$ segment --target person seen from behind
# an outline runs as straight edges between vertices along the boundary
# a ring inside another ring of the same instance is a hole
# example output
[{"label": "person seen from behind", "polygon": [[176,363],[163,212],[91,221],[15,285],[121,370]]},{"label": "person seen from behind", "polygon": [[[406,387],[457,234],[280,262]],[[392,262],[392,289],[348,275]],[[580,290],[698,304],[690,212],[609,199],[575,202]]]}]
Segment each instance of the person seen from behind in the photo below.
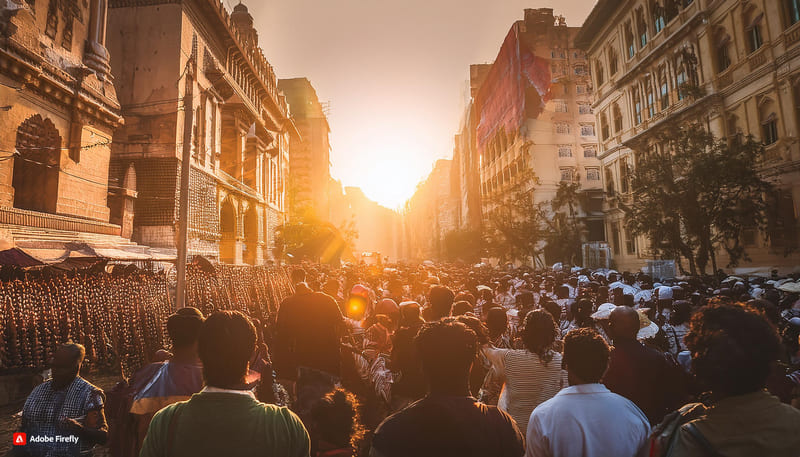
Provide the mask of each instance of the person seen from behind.
[{"label": "person seen from behind", "polygon": [[293,457],[307,457],[311,453],[308,433],[299,418],[286,408],[259,402],[251,390],[247,390],[245,382],[249,361],[255,349],[256,331],[250,320],[239,311],[218,311],[207,318],[201,329],[198,341],[198,352],[203,365],[203,371],[206,387],[187,401],[179,402],[163,408],[153,417],[142,447],[140,457],[219,456],[242,456],[263,455]]},{"label": "person seen from behind", "polygon": [[480,403],[470,395],[469,384],[470,369],[475,357],[478,343],[475,333],[464,324],[451,319],[444,319],[440,321],[425,323],[414,340],[428,386],[428,395],[384,420],[375,431],[370,452],[371,457],[436,457],[449,456],[470,457],[475,456],[518,457],[524,455],[524,439],[512,418],[498,408]]},{"label": "person seen from behind", "polygon": [[633,402],[611,391],[599,382],[608,366],[609,346],[596,330],[581,328],[568,333],[564,339],[564,361],[568,373],[569,387],[563,389],[553,397],[535,408],[529,419],[526,437],[527,445],[526,457],[592,457],[599,456],[632,457],[646,455],[650,426],[647,418]]},{"label": "person seen from behind", "polygon": [[782,457],[797,456],[800,451],[800,411],[783,403],[764,389],[773,364],[780,356],[781,346],[777,331],[763,316],[738,305],[714,305],[702,309],[692,317],[690,329],[684,340],[692,356],[692,368],[702,388],[710,393],[710,407],[695,404],[694,414],[700,416],[680,425],[668,454],[674,457],[688,457],[718,455],[729,457],[761,456]]}]

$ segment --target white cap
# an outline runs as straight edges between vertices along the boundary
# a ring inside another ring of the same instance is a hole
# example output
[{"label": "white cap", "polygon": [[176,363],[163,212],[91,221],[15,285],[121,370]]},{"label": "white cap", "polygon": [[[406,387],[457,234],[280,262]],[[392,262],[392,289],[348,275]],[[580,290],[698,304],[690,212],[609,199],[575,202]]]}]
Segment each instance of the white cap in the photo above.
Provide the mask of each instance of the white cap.
[{"label": "white cap", "polygon": [[658,299],[661,300],[665,300],[670,299],[670,301],[673,297],[673,290],[671,287],[665,286],[661,286],[659,287],[658,288]]},{"label": "white cap", "polygon": [[611,313],[617,306],[611,303],[602,303],[598,308],[596,312],[591,315],[592,318],[596,320],[607,319],[609,318]]}]

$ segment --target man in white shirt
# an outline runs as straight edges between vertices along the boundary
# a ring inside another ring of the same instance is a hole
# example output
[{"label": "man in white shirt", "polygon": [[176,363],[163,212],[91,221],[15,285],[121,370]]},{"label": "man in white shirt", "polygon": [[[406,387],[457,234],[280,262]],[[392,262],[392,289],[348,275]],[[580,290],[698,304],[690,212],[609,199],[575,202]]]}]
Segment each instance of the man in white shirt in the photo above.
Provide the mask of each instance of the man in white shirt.
[{"label": "man in white shirt", "polygon": [[647,456],[650,426],[647,418],[633,402],[608,390],[605,386],[599,383],[608,365],[609,348],[605,341],[595,330],[584,328],[570,332],[564,339],[563,359],[567,369],[570,387],[564,388],[554,397],[540,404],[531,415],[527,430],[527,457],[550,457],[559,456],[582,457],[605,456],[626,457]]}]

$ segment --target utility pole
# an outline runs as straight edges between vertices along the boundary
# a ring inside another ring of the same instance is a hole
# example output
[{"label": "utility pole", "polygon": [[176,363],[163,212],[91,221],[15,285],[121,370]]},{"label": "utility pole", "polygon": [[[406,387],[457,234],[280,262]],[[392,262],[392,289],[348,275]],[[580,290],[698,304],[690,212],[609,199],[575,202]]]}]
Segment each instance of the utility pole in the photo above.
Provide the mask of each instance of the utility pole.
[{"label": "utility pole", "polygon": [[181,163],[179,206],[178,235],[177,260],[176,266],[177,272],[177,278],[175,306],[175,310],[185,307],[186,272],[187,256],[189,197],[189,186],[191,162],[191,148],[193,128],[193,102],[194,52],[186,64],[186,87],[183,99],[184,121],[182,158]]}]

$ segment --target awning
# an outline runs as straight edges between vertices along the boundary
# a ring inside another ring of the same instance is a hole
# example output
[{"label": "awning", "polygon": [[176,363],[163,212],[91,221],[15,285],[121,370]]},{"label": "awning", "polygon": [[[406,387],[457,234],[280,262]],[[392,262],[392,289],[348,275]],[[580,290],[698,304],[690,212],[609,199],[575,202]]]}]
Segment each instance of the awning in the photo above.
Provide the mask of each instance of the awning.
[{"label": "awning", "polygon": [[5,249],[7,250],[0,251],[0,265],[10,265],[22,267],[26,267],[41,266],[46,264],[32,256],[21,249],[17,248]]},{"label": "awning", "polygon": [[0,251],[0,265],[9,265],[24,268],[52,265],[59,265],[67,269],[84,268],[100,261],[174,261],[176,256],[170,252],[140,246],[136,246],[131,249],[104,247],[95,247],[85,243],[68,243],[57,247],[50,243],[42,243],[41,247],[29,244],[23,247],[16,247]]}]

